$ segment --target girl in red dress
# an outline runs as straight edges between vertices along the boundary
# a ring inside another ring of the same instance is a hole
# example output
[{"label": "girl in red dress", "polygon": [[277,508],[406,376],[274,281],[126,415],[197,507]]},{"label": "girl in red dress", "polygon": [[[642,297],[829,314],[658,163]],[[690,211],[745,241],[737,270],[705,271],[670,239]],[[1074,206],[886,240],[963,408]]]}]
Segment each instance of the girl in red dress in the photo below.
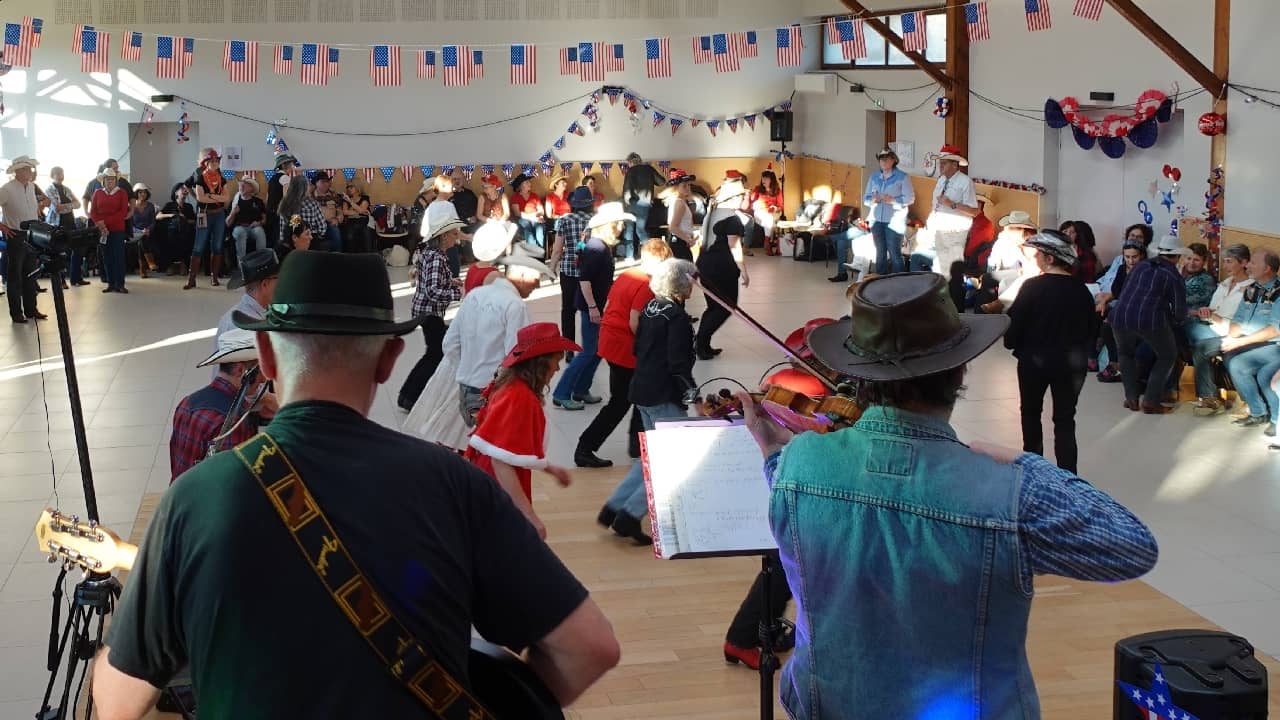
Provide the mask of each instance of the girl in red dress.
[{"label": "girl in red dress", "polygon": [[764,232],[764,242],[767,255],[781,255],[774,231],[775,225],[781,215],[784,203],[782,190],[771,164],[762,174],[760,184],[750,193],[750,205],[753,216]]},{"label": "girl in red dress", "polygon": [[528,325],[518,332],[517,342],[503,362],[494,380],[484,392],[485,403],[480,410],[464,456],[495,479],[535,528],[541,538],[546,539],[546,528],[533,510],[531,490],[532,470],[541,470],[555,477],[562,486],[568,486],[571,478],[567,469],[549,463],[545,457],[546,420],[543,406],[546,392],[565,352],[582,352],[580,346],[564,338],[555,323],[541,322]]}]

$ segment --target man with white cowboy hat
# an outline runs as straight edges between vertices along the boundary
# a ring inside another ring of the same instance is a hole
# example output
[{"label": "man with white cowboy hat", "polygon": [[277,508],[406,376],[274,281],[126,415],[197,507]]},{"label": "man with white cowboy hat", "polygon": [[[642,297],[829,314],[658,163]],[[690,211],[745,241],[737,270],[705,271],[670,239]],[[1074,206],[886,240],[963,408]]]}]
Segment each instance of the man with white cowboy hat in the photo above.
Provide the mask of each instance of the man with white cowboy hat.
[{"label": "man with white cowboy hat", "polygon": [[[919,718],[929,715],[948,692],[964,695],[963,706],[982,709],[982,718],[1039,717],[1025,645],[1035,575],[1052,573],[1085,580],[1114,581],[1137,577],[1154,567],[1158,551],[1151,531],[1128,510],[1089,483],[1031,453],[961,442],[949,422],[970,362],[990,347],[1008,327],[1008,317],[956,313],[943,279],[932,273],[904,273],[872,278],[854,287],[850,319],[815,328],[807,344],[819,361],[840,374],[862,380],[857,402],[866,409],[852,428],[836,433],[794,435],[770,419],[744,394],[746,423],[765,456],[764,475],[771,489],[772,529],[802,625],[780,680],[779,698],[791,717],[815,719],[829,715],[829,708],[873,707],[877,717]],[[828,673],[871,656],[885,673]],[[945,688],[919,679],[945,677]]]},{"label": "man with white cowboy hat", "polygon": [[265,226],[267,212],[265,203],[258,195],[260,188],[256,179],[247,173],[239,178],[239,189],[233,200],[230,212],[227,217],[227,223],[232,229],[232,234],[235,244],[237,261],[245,257],[248,250],[248,238],[253,237],[253,250],[265,249],[267,236]]},{"label": "man with white cowboy hat", "polygon": [[[224,432],[229,432],[219,443],[219,450],[233,448],[256,434],[261,421],[274,413],[275,395],[265,394],[259,408],[233,407],[247,373],[257,367],[258,355],[254,334],[246,330],[233,328],[219,335],[216,350],[196,366],[202,367],[217,366],[211,384],[185,397],[174,411],[170,447],[171,482],[184,472],[210,455],[210,444]],[[234,413],[245,417],[234,427],[224,431],[225,420]],[[245,399],[251,398],[261,385],[259,380],[246,390]]]},{"label": "man with white cowboy hat", "polygon": [[47,316],[38,310],[36,298],[38,291],[35,277],[37,258],[25,248],[26,233],[21,230],[21,222],[39,220],[40,213],[34,180],[38,162],[29,156],[20,155],[11,162],[5,171],[14,177],[0,187],[0,229],[7,244],[5,252],[9,313],[14,323],[26,323],[28,319],[44,320]]},{"label": "man with white cowboy hat", "polygon": [[564,371],[552,394],[553,404],[568,410],[582,410],[585,404],[598,404],[602,399],[589,393],[600,359],[597,353],[600,326],[604,306],[614,279],[615,264],[613,251],[626,227],[625,222],[636,222],[636,216],[624,211],[621,202],[604,203],[588,223],[587,228],[591,236],[578,252],[578,286],[575,293],[575,306],[579,313],[582,336],[582,349]]},{"label": "man with white cowboy hat", "polygon": [[415,365],[399,391],[397,405],[406,412],[410,411],[443,358],[442,343],[447,330],[443,315],[451,303],[462,301],[464,283],[452,274],[445,253],[464,237],[462,230],[466,223],[459,219],[451,204],[440,206],[433,205],[429,210],[431,234],[427,236],[415,267],[416,287],[411,306],[413,316],[422,320],[422,329],[425,345],[424,355]]},{"label": "man with white cowboy hat", "polygon": [[933,196],[932,210],[926,222],[926,230],[932,233],[935,253],[933,271],[950,278],[952,263],[963,260],[965,246],[973,218],[979,211],[974,184],[960,168],[968,166],[968,161],[954,146],[943,145],[938,159],[939,177],[935,184]]}]

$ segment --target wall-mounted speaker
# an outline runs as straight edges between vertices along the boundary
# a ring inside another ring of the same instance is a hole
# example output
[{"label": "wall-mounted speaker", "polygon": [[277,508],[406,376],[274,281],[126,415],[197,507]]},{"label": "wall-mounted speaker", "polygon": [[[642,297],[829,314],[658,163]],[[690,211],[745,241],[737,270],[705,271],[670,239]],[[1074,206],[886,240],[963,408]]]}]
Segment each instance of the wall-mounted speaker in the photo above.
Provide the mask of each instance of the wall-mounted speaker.
[{"label": "wall-mounted speaker", "polygon": [[793,138],[793,124],[794,116],[793,111],[774,111],[770,126],[770,138],[771,142],[792,142]]}]

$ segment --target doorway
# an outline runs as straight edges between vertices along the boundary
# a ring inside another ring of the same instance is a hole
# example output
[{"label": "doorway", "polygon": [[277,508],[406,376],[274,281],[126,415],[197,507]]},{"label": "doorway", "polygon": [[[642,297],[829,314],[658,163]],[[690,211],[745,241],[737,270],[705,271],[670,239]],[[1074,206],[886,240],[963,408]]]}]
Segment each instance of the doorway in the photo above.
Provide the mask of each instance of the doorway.
[{"label": "doorway", "polygon": [[152,189],[152,196],[159,206],[168,201],[170,188],[176,183],[191,175],[196,166],[200,144],[198,123],[190,123],[187,133],[188,141],[183,143],[176,142],[178,124],[174,122],[156,122],[148,125],[140,123],[129,123],[129,136],[133,139],[127,158],[120,163],[126,167],[129,180],[134,183],[143,182]]}]

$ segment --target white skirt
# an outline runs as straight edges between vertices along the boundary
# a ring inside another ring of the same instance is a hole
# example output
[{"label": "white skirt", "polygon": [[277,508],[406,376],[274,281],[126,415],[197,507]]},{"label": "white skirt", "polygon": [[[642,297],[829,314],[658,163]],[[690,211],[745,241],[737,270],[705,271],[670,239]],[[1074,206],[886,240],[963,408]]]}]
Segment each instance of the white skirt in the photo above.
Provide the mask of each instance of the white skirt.
[{"label": "white skirt", "polygon": [[402,432],[458,451],[465,450],[470,430],[464,422],[459,409],[459,386],[456,380],[458,364],[446,356],[439,365],[402,425]]}]

